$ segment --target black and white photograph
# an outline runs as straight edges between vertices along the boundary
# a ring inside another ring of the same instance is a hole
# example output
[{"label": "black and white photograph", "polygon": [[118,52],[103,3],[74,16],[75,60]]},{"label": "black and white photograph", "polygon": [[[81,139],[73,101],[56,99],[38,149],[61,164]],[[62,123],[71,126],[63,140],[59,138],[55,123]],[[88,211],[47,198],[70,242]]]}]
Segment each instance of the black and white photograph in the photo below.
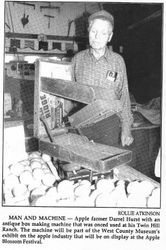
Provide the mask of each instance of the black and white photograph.
[{"label": "black and white photograph", "polygon": [[1,249],[15,249],[19,247],[23,249],[38,247],[42,249],[47,247],[61,249],[87,249],[92,246],[96,248],[133,249],[133,243],[144,249],[163,249],[164,231],[162,217],[164,213],[165,200],[163,200],[165,183],[164,170],[164,76],[164,3],[158,0],[141,2],[107,1],[103,2],[83,1],[3,1],[2,49],[1,54],[2,121],[1,208]]}]

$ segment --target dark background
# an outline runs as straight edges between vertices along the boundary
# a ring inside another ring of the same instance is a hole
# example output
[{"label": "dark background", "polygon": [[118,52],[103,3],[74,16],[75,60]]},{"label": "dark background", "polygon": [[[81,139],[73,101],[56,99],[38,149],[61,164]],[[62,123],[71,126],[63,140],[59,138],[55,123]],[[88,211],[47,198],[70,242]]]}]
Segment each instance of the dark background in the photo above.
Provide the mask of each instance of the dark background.
[{"label": "dark background", "polygon": [[162,80],[162,37],[163,33],[162,26],[162,20],[163,8],[162,4],[158,4],[156,3],[152,4],[120,3],[107,3],[103,4],[104,11],[105,10],[113,14],[115,21],[115,25],[114,34],[113,38],[111,42],[115,51],[119,52],[118,49],[121,44],[124,48],[122,56],[124,57],[126,63],[129,83],[129,88],[132,93],[136,99],[137,102],[142,103],[146,102],[153,98],[161,96]]}]

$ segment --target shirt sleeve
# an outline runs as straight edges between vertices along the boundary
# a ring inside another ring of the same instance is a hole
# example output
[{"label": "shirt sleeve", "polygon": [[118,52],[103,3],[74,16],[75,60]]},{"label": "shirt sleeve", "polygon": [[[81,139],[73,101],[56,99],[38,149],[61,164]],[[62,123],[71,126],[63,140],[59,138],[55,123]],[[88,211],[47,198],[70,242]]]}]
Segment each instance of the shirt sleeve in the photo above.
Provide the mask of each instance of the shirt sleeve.
[{"label": "shirt sleeve", "polygon": [[118,89],[118,94],[122,107],[122,111],[120,115],[121,122],[122,126],[122,132],[124,132],[130,135],[131,131],[131,126],[133,122],[133,117],[131,111],[131,106],[129,94],[128,85],[127,75],[125,63],[122,57],[120,59],[120,64],[121,78],[121,82]]}]

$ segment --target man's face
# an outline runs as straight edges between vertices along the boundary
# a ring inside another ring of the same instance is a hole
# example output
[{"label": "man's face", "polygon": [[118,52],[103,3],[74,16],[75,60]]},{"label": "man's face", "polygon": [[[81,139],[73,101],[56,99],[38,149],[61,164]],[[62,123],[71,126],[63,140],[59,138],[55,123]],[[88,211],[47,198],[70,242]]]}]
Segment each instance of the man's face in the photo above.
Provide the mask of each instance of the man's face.
[{"label": "man's face", "polygon": [[104,48],[111,39],[113,34],[112,32],[112,28],[110,24],[105,20],[97,19],[96,18],[90,26],[89,35],[89,40],[90,46],[94,49],[99,50]]}]

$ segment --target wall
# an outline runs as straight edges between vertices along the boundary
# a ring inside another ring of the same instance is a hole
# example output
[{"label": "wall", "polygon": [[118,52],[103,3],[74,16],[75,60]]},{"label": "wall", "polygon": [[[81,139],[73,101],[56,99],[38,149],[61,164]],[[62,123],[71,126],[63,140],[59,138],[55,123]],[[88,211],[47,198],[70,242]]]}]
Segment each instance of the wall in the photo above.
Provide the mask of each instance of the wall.
[{"label": "wall", "polygon": [[[6,11],[5,9],[6,16],[5,20],[12,29],[12,25],[10,17],[10,9],[13,22],[13,28],[15,33],[25,33],[38,34],[43,33],[47,35],[67,36],[68,30],[68,22],[77,18],[81,16],[85,10],[85,3],[78,2],[74,3],[64,3],[66,2],[59,3],[55,2],[51,2],[51,6],[55,7],[59,7],[59,9],[40,9],[41,6],[48,6],[48,3],[44,2],[32,2],[35,6],[35,10],[32,6],[22,5],[10,2],[6,2]],[[90,3],[86,2],[86,12],[92,13],[100,9],[97,3]],[[23,16],[25,12],[25,16],[29,15],[29,23],[23,27],[21,20]],[[48,18],[43,15],[50,15],[55,17],[50,19],[50,28],[48,28]],[[75,29],[74,25],[71,25],[71,31],[70,36],[75,35]],[[5,31],[10,31],[6,26]]]},{"label": "wall", "polygon": [[[46,51],[51,54],[52,53],[64,54],[69,50],[75,51],[75,52],[79,50],[80,43],[74,41],[73,36],[82,37],[88,35],[85,31],[85,27],[87,22],[88,15],[100,9],[100,5],[97,3],[88,3],[78,2],[72,3],[63,2],[59,3],[55,2],[51,2],[51,8],[44,8],[49,6],[49,2],[28,2],[28,4],[32,4],[32,6],[26,5],[21,5],[17,3],[11,2],[7,2],[5,6],[5,30],[6,34],[5,41],[5,51],[10,53],[16,52],[13,48],[17,42],[16,48],[18,53],[41,53]],[[45,34],[46,47],[40,46],[39,41],[38,35],[42,35],[40,34]],[[27,23],[23,26],[22,19],[23,17],[27,18]],[[54,17],[49,19],[49,18],[44,15],[48,15]],[[86,44],[83,40],[81,43]],[[13,33],[18,34],[13,36]],[[14,42],[14,45],[11,44]]]}]

